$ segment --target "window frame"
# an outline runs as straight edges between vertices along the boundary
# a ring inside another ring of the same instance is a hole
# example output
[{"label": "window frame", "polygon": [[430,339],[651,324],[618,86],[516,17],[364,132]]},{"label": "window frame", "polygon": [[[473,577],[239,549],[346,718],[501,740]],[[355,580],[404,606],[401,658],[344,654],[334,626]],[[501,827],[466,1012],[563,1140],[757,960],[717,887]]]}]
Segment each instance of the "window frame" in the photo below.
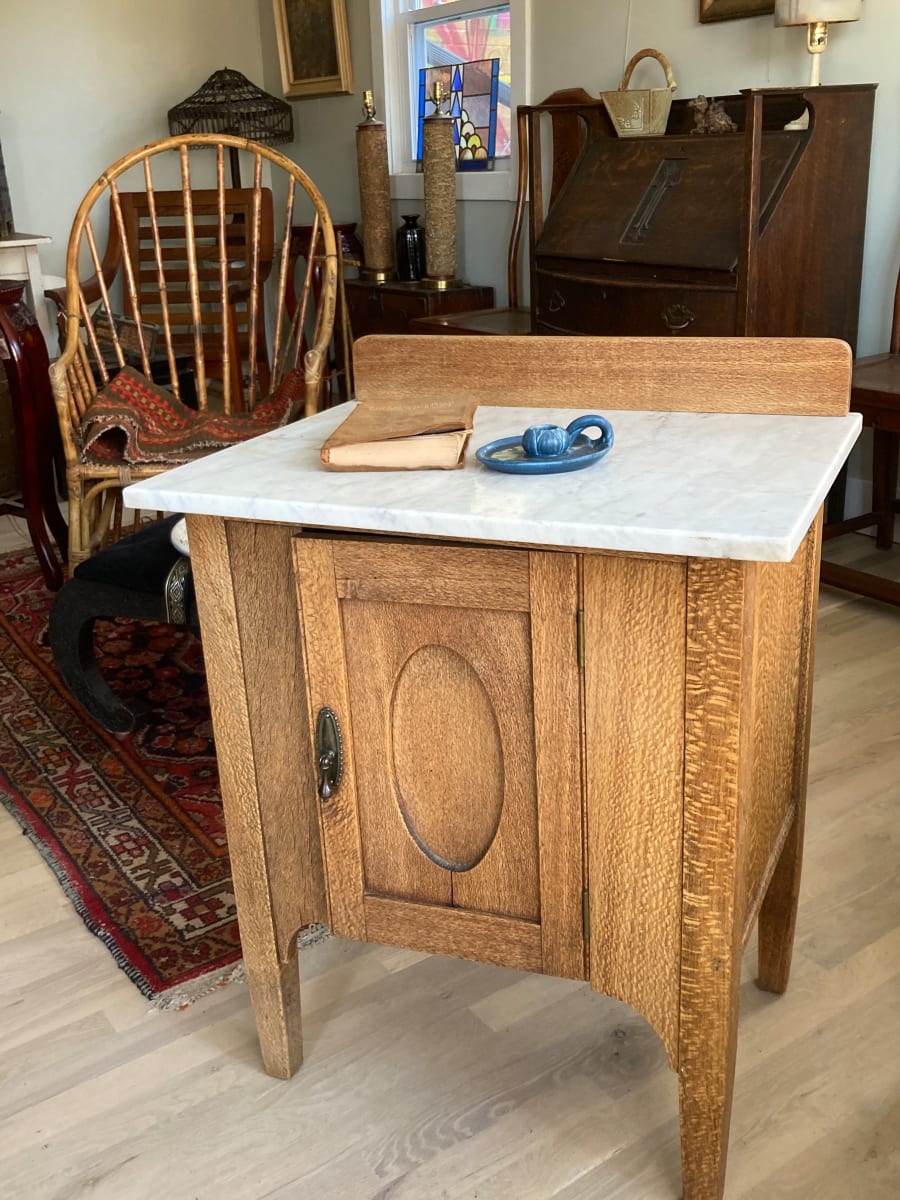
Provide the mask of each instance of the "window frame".
[{"label": "window frame", "polygon": [[[402,0],[370,0],[373,84],[376,102],[387,127],[392,198],[400,200],[423,198],[423,173],[416,171],[414,160],[405,153],[406,131],[411,128],[413,109],[412,67],[408,33],[410,25],[430,23],[439,18],[442,8],[450,18],[491,8],[490,0],[461,0],[417,10],[403,11]],[[517,158],[515,113],[517,105],[527,103],[529,94],[530,0],[505,0],[510,9],[511,110],[512,142],[510,158],[496,161],[493,171],[457,172],[457,199],[510,201],[515,198]],[[406,91],[396,82],[405,78],[411,81]]]}]

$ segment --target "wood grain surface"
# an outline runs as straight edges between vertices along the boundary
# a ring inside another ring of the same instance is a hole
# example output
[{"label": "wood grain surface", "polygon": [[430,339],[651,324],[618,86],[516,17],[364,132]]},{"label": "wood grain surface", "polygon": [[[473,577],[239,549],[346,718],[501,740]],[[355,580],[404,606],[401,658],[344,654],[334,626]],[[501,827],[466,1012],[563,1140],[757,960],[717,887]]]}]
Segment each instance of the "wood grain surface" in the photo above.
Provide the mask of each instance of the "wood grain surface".
[{"label": "wood grain surface", "polygon": [[686,564],[590,555],[584,557],[585,668],[586,812],[591,921],[590,974],[592,986],[629,1003],[647,1018],[662,1038],[673,1067],[678,1063],[685,681]]},{"label": "wood grain surface", "polygon": [[[303,1070],[289,1083],[276,1082],[263,1071],[249,994],[240,982],[217,988],[182,1012],[154,1011],[83,924],[37,851],[8,813],[0,809],[0,1054],[0,1195],[31,1200],[145,1200],[149,1196],[345,1200],[599,1200],[675,1200],[681,1194],[675,1082],[658,1037],[638,1014],[576,982],[337,938],[300,951],[306,1054]],[[900,641],[895,609],[825,588],[820,598],[805,864],[790,988],[777,998],[753,986],[755,935],[744,962],[727,1200],[896,1200],[900,1163],[900,992],[900,891],[896,847]],[[850,564],[875,555],[873,539],[853,534],[829,548]],[[882,560],[900,578],[900,555]]]},{"label": "wood grain surface", "polygon": [[412,596],[420,604],[527,611],[530,603],[528,557],[517,550],[493,548],[487,557],[483,548],[441,544],[430,545],[393,539],[337,540],[333,542],[335,576],[339,598],[347,599],[409,602]]},{"label": "wood grain surface", "polygon": [[683,890],[678,1069],[679,1073],[681,1147],[684,1200],[719,1200],[723,1193],[736,1056],[741,940],[741,925],[737,910],[742,806],[746,806],[752,775],[753,686],[752,681],[756,564],[692,558],[687,567],[687,647],[685,656]]},{"label": "wood grain surface", "polygon": [[474,394],[485,405],[594,408],[602,394],[604,409],[823,415],[845,415],[848,409],[852,354],[845,343],[830,339],[774,338],[617,338],[546,336],[493,338],[474,378],[468,364],[469,342],[448,336],[417,335],[414,340],[398,336],[374,336],[360,339],[353,347],[357,399],[368,403],[408,398],[411,404],[420,398],[424,379],[435,394]]},{"label": "wood grain surface", "polygon": [[193,515],[188,520],[197,603],[207,634],[203,652],[209,680],[218,760],[246,968],[257,1017],[264,1060],[271,1073],[286,1077],[298,1068],[301,1056],[299,988],[295,937],[302,924],[326,919],[324,885],[309,743],[302,737],[284,738],[284,727],[303,730],[307,721],[290,554],[290,531],[280,526],[259,527]]},{"label": "wood grain surface", "polygon": [[[342,637],[340,616],[334,583],[334,571],[331,542],[295,536],[292,543],[297,595],[303,626],[304,662],[309,703],[307,728],[311,746],[315,744],[315,723],[320,710],[326,706],[337,714],[346,751],[352,751],[354,731],[344,660],[340,650]],[[327,883],[330,924],[333,931],[341,936],[365,939],[365,923],[362,907],[362,861],[356,803],[357,776],[352,752],[343,755],[343,777],[339,789],[328,801],[319,805]],[[297,737],[302,736],[301,727],[295,727]]]},{"label": "wood grain surface", "polygon": [[536,923],[450,907],[413,904],[366,895],[365,906],[368,936],[374,941],[429,953],[448,955],[534,972],[541,971],[541,943],[540,926]]},{"label": "wood grain surface", "polygon": [[790,973],[798,908],[806,815],[816,627],[815,614],[818,600],[823,518],[821,510],[797,556],[803,563],[803,608],[806,618],[801,625],[797,655],[797,705],[794,726],[797,733],[790,773],[792,793],[793,821],[775,862],[759,912],[758,984],[761,988],[779,993],[786,989]]},{"label": "wood grain surface", "polygon": [[774,867],[773,854],[780,831],[794,820],[796,796],[794,776],[802,652],[805,643],[804,625],[808,617],[807,602],[810,542],[805,538],[791,563],[759,563],[757,569],[752,662],[754,765],[742,823],[744,832],[741,842],[736,911],[747,940],[761,897],[761,892]]},{"label": "wood grain surface", "polygon": [[578,560],[576,555],[530,553],[531,645],[533,679],[535,760],[538,803],[542,954],[543,972],[577,980],[587,978],[586,949],[583,936],[582,907],[585,882],[582,813],[583,771],[582,767],[581,694],[577,624],[579,579]]},{"label": "wood grain surface", "polygon": [[[358,776],[358,799],[367,891],[538,920],[540,915],[533,735],[529,709],[531,689],[528,625],[526,614],[407,604],[388,605],[344,601],[342,607]],[[442,692],[465,679],[468,695],[477,680],[481,689],[481,720],[468,724],[466,710],[460,706],[453,716],[453,728],[441,728],[428,715],[438,716],[441,708],[424,696],[418,704],[404,703],[396,685],[405,666],[435,647],[451,652],[441,660],[450,670],[430,683]],[[468,871],[452,871],[437,864],[416,841],[407,822],[411,802],[434,837],[446,826],[445,845],[465,846],[470,815],[473,830],[484,830],[484,806],[489,807],[493,835],[488,848]],[[425,783],[414,798],[405,797],[399,786],[397,755],[403,763],[402,781],[416,787],[415,761]],[[434,879],[432,895],[414,890],[419,880]],[[491,764],[500,774],[501,792],[487,774]]]}]

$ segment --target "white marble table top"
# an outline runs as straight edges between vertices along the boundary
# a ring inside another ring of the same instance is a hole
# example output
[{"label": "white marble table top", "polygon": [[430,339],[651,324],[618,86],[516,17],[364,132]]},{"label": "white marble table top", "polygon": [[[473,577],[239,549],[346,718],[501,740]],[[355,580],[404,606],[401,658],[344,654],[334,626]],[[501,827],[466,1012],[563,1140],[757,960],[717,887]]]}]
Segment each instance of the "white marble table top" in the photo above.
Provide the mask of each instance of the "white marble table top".
[{"label": "white marble table top", "polygon": [[318,461],[321,443],[351,409],[348,403],[126,488],[125,499],[129,506],[335,529],[565,548],[601,549],[765,561],[790,561],[859,433],[862,417],[800,417],[599,410],[613,423],[616,444],[605,458],[585,469],[566,474],[523,477],[490,471],[475,460],[475,449],[494,438],[521,434],[527,426],[545,420],[566,426],[580,411],[479,406],[464,469],[453,471],[377,472],[329,472]]}]

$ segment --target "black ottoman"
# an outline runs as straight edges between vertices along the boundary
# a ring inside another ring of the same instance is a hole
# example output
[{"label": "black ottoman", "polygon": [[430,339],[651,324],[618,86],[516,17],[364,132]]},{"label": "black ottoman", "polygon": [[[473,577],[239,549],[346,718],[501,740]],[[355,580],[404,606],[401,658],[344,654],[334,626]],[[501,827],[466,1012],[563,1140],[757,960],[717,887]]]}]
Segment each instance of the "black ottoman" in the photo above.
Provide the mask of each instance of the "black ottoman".
[{"label": "black ottoman", "polygon": [[93,632],[95,620],[120,617],[185,625],[199,631],[189,560],[170,543],[171,530],[182,514],[175,514],[116,542],[77,566],[71,577],[56,594],[50,614],[49,631],[51,649],[58,673],[73,695],[97,722],[114,733],[131,732],[144,707],[139,704],[127,705],[113,693],[100,672],[95,656]]}]

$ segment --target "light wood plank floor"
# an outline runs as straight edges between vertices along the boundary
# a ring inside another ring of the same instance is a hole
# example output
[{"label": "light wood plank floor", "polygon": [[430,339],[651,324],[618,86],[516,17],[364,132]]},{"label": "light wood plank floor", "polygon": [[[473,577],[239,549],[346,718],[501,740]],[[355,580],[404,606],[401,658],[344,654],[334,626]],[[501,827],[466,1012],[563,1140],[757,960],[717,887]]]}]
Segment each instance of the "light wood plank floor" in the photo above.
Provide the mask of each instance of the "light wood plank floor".
[{"label": "light wood plank floor", "polygon": [[[626,1007],[574,984],[484,966],[332,940],[302,953],[307,1063],[293,1082],[281,1083],[262,1074],[246,987],[230,984],[181,1013],[153,1012],[73,913],[54,878],[5,814],[0,831],[0,1196],[13,1200],[430,1200],[668,1200],[680,1196],[676,1085],[654,1033]],[[784,998],[774,998],[754,988],[752,945],[746,959],[727,1194],[733,1200],[896,1200],[900,1192],[900,863],[897,834],[900,793],[900,611],[832,591],[821,598],[806,865],[792,984]]]}]

